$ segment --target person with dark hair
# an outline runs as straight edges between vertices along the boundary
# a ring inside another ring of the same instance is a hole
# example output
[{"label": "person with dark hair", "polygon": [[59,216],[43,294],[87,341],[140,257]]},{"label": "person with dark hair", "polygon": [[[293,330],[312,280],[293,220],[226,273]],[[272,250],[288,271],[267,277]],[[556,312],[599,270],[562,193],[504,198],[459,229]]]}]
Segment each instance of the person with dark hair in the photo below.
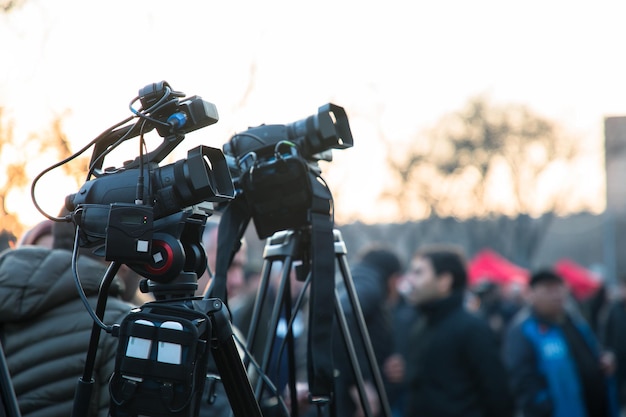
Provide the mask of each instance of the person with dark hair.
[{"label": "person with dark hair", "polygon": [[406,276],[402,274],[391,278],[389,284],[389,293],[387,297],[387,303],[392,315],[393,329],[393,353],[385,360],[382,370],[385,379],[387,396],[393,417],[403,417],[406,404],[407,394],[406,371],[406,360],[411,349],[408,330],[419,320],[419,314],[416,308],[409,303],[406,292]]},{"label": "person with dark hair", "polygon": [[444,417],[452,416],[465,417],[508,417],[514,415],[514,407],[506,372],[500,357],[495,334],[485,321],[466,310],[463,303],[467,282],[466,260],[463,252],[456,247],[448,245],[435,245],[421,248],[415,253],[411,261],[407,279],[412,288],[409,297],[419,310],[420,318],[410,332],[410,351],[407,363],[408,403],[405,412],[405,416]]},{"label": "person with dark hair", "polygon": [[568,307],[568,290],[563,278],[548,268],[534,272],[530,279],[529,306],[518,313],[507,332],[504,347],[505,361],[510,373],[511,386],[519,407],[525,417],[615,417],[619,416],[617,396],[612,376],[615,364],[611,353],[602,353],[598,342],[591,328],[581,315]]},{"label": "person with dark hair", "polygon": [[[27,245],[6,251],[0,256],[0,335],[13,385],[22,416],[66,417],[71,415],[77,383],[83,373],[93,322],[78,294],[72,270],[72,255],[74,228],[70,223],[54,223],[52,230],[54,238],[53,248]],[[94,387],[91,398],[88,417],[104,417],[108,415],[109,405],[108,381],[113,372],[118,340],[109,334],[103,333],[99,342],[94,371]],[[108,265],[99,258],[95,258],[86,250],[78,258],[77,268],[83,290],[94,309],[101,281]],[[114,279],[107,302],[104,322],[108,324],[119,323],[133,306],[119,299],[123,287]]]},{"label": "person with dark hair", "polygon": [[8,249],[12,249],[14,248],[16,243],[16,239],[15,235],[7,230],[3,230],[1,231],[0,232],[0,251],[3,251]]},{"label": "person with dark hair", "polygon": [[16,246],[18,247],[26,245],[34,245],[48,247],[48,248],[52,247],[53,241],[52,231],[53,221],[48,219],[45,219],[34,226],[23,234],[18,241]]}]

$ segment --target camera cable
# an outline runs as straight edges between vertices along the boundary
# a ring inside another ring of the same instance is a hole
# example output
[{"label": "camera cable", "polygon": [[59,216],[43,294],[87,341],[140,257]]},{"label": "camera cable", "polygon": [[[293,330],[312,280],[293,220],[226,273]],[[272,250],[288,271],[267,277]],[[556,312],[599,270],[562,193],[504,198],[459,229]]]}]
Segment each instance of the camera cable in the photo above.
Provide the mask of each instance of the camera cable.
[{"label": "camera cable", "polygon": [[246,358],[266,385],[268,390],[273,394],[278,401],[281,407],[286,414],[284,415],[290,415],[288,408],[281,395],[279,395],[278,390],[274,384],[268,376],[263,370],[260,364],[256,361],[251,353],[247,348],[245,343],[235,334],[232,335],[235,341],[243,351]]},{"label": "camera cable", "polygon": [[[100,319],[90,304],[80,281],[78,270],[78,260],[79,238],[80,227],[76,225],[76,232],[71,264],[75,282],[79,296],[85,307],[96,325],[108,333],[111,333],[113,326],[107,325]],[[101,288],[108,285],[116,273],[110,273],[113,267],[119,268],[116,263],[111,263],[106,271],[105,278],[101,284]],[[101,290],[99,294],[103,294]]]},{"label": "camera cable", "polygon": [[118,127],[125,124],[133,118],[130,117],[107,129],[77,152],[61,161],[56,163],[40,172],[34,179],[31,185],[31,200],[38,211],[48,219],[57,222],[67,220],[65,218],[52,216],[44,211],[38,203],[35,193],[36,184],[47,173],[71,161],[76,158],[111,132]]}]

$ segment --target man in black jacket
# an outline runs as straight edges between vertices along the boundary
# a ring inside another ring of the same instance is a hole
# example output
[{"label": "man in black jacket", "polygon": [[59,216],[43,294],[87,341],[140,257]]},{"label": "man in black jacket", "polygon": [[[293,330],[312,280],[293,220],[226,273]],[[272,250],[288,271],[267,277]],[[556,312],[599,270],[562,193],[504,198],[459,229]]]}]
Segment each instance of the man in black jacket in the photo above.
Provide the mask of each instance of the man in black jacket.
[{"label": "man in black jacket", "polygon": [[413,256],[407,278],[412,287],[411,299],[417,306],[420,312],[420,321],[411,329],[410,340],[411,348],[407,362],[408,394],[407,416],[440,417],[508,417],[514,414],[513,400],[508,388],[507,375],[499,354],[495,335],[484,320],[468,312],[463,305],[467,276],[464,256],[460,250],[451,246],[429,246],[418,250]]}]

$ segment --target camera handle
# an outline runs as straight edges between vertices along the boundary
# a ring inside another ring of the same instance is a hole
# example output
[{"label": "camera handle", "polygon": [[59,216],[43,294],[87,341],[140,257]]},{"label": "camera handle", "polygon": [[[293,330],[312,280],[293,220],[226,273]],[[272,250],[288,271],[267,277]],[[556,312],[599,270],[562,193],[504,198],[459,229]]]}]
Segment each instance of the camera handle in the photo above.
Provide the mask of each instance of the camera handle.
[{"label": "camera handle", "polygon": [[[267,297],[272,264],[279,260],[283,262],[282,274],[276,297],[280,301],[274,304],[268,330],[272,334],[276,333],[280,313],[283,306],[290,317],[291,309],[289,275],[293,262],[309,255],[301,241],[308,239],[303,230],[276,232],[267,242],[264,251],[264,263],[247,339],[247,349],[253,352],[262,309]],[[365,351],[376,389],[380,400],[383,417],[390,417],[391,413],[379,368],[375,356],[346,257],[347,250],[339,230],[333,230],[335,255],[339,268],[357,324],[358,335]],[[363,375],[359,365],[353,339],[336,289],[334,295],[334,304],[335,314],[355,378],[362,407],[368,417],[373,415],[366,398]],[[290,372],[290,388],[292,395],[292,417],[297,416],[297,404],[295,400],[294,361],[294,347],[291,329],[288,329],[287,350]],[[269,337],[262,351],[263,355],[261,366],[263,372],[267,374],[272,351],[273,338]],[[256,390],[257,397],[259,396],[263,381],[258,380]]]}]

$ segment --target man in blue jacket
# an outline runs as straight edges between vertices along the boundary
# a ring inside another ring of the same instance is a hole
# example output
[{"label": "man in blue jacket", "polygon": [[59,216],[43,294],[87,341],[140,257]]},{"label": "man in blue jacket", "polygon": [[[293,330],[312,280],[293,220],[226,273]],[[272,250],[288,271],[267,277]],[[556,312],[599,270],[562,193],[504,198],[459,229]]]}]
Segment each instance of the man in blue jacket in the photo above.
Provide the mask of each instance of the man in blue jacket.
[{"label": "man in blue jacket", "polygon": [[580,315],[567,309],[567,288],[561,277],[549,270],[541,270],[532,275],[530,281],[529,306],[517,315],[507,333],[504,346],[505,363],[509,370],[512,390],[525,417],[616,417],[618,413],[616,392],[609,376],[613,368],[610,354],[602,354],[594,334]]}]

